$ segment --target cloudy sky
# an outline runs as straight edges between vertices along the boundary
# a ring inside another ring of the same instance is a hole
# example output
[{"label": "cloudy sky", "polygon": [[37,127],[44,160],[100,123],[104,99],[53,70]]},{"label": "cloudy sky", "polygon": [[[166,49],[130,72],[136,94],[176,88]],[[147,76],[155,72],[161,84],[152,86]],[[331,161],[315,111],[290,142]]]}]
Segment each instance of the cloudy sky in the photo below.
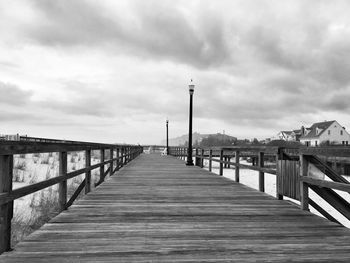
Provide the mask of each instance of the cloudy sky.
[{"label": "cloudy sky", "polygon": [[166,117],[170,119],[170,137],[188,133],[188,83],[192,77],[196,85],[194,97],[194,131],[205,133],[223,132],[242,138],[257,138],[261,139],[275,135],[278,131],[298,128],[302,125],[308,126],[315,122],[335,119],[350,130],[350,1],[294,0],[239,1],[235,0],[208,1],[202,0],[115,1],[65,0],[54,1],[42,0],[0,0],[0,133],[11,134],[16,133],[25,134],[29,136],[104,142],[146,143],[160,143],[164,138]]}]

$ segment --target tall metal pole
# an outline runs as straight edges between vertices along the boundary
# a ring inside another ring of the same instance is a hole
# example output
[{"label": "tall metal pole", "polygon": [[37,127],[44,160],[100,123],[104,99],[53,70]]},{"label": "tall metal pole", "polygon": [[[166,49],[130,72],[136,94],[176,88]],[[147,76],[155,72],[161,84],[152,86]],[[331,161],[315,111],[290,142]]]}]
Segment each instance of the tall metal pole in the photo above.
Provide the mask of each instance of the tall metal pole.
[{"label": "tall metal pole", "polygon": [[167,150],[166,154],[169,155],[169,146],[168,131],[168,126],[169,120],[166,120],[166,152]]},{"label": "tall metal pole", "polygon": [[189,131],[188,148],[187,161],[186,165],[191,166],[193,166],[194,165],[192,157],[192,127],[193,109],[193,101],[194,85],[191,79],[191,83],[189,86],[190,99],[189,112]]}]

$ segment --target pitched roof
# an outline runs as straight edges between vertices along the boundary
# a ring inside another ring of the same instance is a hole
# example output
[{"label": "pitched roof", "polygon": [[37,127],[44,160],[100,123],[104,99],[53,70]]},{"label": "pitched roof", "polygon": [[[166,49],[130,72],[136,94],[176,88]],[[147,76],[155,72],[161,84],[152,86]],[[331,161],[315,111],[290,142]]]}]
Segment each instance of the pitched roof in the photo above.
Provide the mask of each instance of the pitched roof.
[{"label": "pitched roof", "polygon": [[287,135],[291,135],[292,133],[292,131],[281,131],[281,133],[285,133]]},{"label": "pitched roof", "polygon": [[[327,121],[315,123],[309,128],[305,128],[311,131],[308,134],[304,135],[301,136],[300,139],[312,138],[316,138],[322,135],[324,131],[332,125],[335,121],[336,120],[331,121]],[[321,130],[317,135],[316,131],[317,129],[321,129]]]}]

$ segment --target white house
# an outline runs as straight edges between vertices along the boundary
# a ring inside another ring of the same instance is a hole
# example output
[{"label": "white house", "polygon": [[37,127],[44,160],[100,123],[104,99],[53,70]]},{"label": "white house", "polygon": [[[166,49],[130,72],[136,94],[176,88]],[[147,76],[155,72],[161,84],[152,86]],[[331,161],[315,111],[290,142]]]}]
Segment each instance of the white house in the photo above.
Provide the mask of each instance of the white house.
[{"label": "white house", "polygon": [[272,140],[276,140],[293,141],[299,141],[299,139],[301,135],[301,130],[293,130],[291,131],[281,131],[275,136],[270,139]]},{"label": "white house", "polygon": [[300,142],[308,146],[318,146],[322,143],[336,144],[343,145],[349,145],[350,139],[350,134],[346,131],[344,127],[340,125],[337,121],[333,120],[334,121],[326,121],[313,124],[310,128],[306,128],[302,127]]}]

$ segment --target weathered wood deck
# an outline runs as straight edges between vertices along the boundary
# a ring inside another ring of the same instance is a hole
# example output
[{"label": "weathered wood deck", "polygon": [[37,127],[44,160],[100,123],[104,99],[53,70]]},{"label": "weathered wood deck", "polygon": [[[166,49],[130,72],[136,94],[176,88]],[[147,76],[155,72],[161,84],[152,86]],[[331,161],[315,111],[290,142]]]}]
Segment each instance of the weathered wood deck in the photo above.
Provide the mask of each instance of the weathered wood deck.
[{"label": "weathered wood deck", "polygon": [[276,200],[272,197],[196,167],[185,167],[184,162],[171,157],[145,154],[140,156],[89,194],[52,220],[15,247],[14,251],[0,255],[0,262],[157,262],[199,262],[284,262],[288,261],[299,262],[350,262],[350,230],[301,210],[285,201]]}]

